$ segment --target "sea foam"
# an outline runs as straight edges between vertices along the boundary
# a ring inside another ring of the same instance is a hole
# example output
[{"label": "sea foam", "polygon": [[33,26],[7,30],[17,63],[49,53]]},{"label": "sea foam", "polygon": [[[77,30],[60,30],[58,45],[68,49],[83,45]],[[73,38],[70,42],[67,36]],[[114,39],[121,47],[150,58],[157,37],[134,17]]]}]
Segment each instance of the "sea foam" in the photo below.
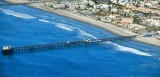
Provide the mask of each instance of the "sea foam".
[{"label": "sea foam", "polygon": [[57,27],[68,31],[75,31],[73,29],[75,28],[70,26],[69,26],[65,24],[59,23],[56,24]]},{"label": "sea foam", "polygon": [[151,56],[153,55],[143,52],[142,52],[136,49],[124,46],[114,43],[108,41],[107,44],[111,44],[111,45],[115,46],[116,50],[120,51],[124,51],[132,53],[139,55],[146,56]]},{"label": "sea foam", "polygon": [[77,30],[79,30],[81,35],[92,37],[92,38],[97,39],[96,37],[80,29]]},{"label": "sea foam", "polygon": [[26,14],[13,11],[14,10],[4,9],[0,8],[0,11],[8,15],[9,15],[21,18],[26,19],[30,19],[37,18],[30,15]]},{"label": "sea foam", "polygon": [[49,23],[49,21],[48,20],[40,19],[37,21],[46,22],[44,23]]},{"label": "sea foam", "polygon": [[56,23],[56,26],[59,28],[69,31],[75,31],[73,30],[77,31],[78,30],[80,34],[80,35],[85,36],[91,37],[95,39],[96,39],[96,37],[90,34],[85,31],[80,29],[80,28],[73,27],[65,24],[60,23]]}]

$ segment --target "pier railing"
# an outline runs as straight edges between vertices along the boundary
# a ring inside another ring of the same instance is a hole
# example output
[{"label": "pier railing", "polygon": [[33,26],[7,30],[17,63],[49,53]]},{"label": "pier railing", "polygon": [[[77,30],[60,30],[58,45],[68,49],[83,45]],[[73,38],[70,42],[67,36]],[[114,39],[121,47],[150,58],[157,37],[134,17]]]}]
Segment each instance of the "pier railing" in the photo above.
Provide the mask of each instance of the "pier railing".
[{"label": "pier railing", "polygon": [[43,51],[54,50],[68,48],[80,46],[85,46],[94,45],[92,44],[96,45],[98,43],[109,41],[117,41],[130,39],[138,37],[135,35],[131,36],[125,36],[119,37],[109,38],[95,39],[89,40],[91,39],[80,40],[82,41],[75,41],[69,42],[69,41],[57,43],[49,44],[37,45],[29,46],[17,47],[13,48],[10,46],[4,46],[2,49],[2,55],[11,55],[17,53],[30,53]]}]

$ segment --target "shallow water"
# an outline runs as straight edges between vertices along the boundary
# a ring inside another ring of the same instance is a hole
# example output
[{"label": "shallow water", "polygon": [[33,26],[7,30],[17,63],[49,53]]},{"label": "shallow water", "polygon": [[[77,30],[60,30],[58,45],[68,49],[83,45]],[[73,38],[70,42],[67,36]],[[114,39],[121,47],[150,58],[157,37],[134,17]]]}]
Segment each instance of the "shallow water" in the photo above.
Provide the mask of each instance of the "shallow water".
[{"label": "shallow water", "polygon": [[[107,42],[100,45],[88,47],[89,48],[81,47],[74,48],[68,49],[64,49],[45,52],[34,53],[20,54],[15,54],[9,57],[4,57],[0,54],[0,77],[160,77],[160,48],[132,41],[119,41],[117,42]],[[53,43],[67,41],[82,40],[85,38],[93,39],[98,38],[104,38],[113,37],[117,36],[110,33],[87,24],[73,20],[46,12],[25,6],[20,5],[18,6],[6,6],[0,7],[0,47],[7,45],[9,45],[13,47],[22,46]]]}]

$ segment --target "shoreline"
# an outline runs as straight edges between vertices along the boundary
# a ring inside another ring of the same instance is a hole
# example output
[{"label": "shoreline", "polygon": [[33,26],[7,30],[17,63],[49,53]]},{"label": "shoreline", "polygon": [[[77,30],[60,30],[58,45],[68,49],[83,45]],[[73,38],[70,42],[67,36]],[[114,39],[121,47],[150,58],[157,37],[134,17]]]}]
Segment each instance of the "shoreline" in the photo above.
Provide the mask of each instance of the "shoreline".
[{"label": "shoreline", "polygon": [[[44,11],[48,12],[61,16],[75,20],[81,22],[92,25],[98,28],[105,30],[107,32],[109,32],[116,35],[121,36],[125,36],[136,35],[136,34],[128,30],[124,29],[120,27],[117,27],[113,24],[108,23],[104,23],[100,21],[95,20],[88,17],[77,15],[79,14],[74,14],[68,11],[60,10],[56,10],[58,9],[54,10],[50,8],[41,6],[44,4],[39,3],[35,3],[33,4],[26,5],[32,8],[38,9]],[[151,37],[145,37],[141,38],[137,38],[133,39],[134,41],[146,44],[152,45],[158,47],[160,47],[160,40],[156,40],[155,38]],[[5,2],[10,3],[14,3],[17,1],[13,1],[3,0]]]},{"label": "shoreline", "polygon": [[[60,16],[65,16],[63,17],[69,18],[73,20],[74,20],[88,24],[89,24],[95,27],[102,29],[107,32],[111,33],[115,35],[122,36],[130,36],[128,35],[115,32],[113,32],[113,31],[103,27],[95,24],[93,23],[88,22],[83,20],[77,19],[74,18],[69,16],[57,13],[58,12],[49,11],[35,7],[29,5],[29,7],[30,7],[44,11],[52,13]],[[138,38],[132,40],[138,42],[145,44],[154,45],[152,46],[160,47],[160,45],[149,43],[148,43],[144,41],[140,40],[142,38],[138,39],[140,38],[136,39]],[[112,23],[111,25],[113,25]],[[149,38],[148,36],[147,38]],[[133,35],[134,35],[134,34],[133,33]],[[143,38],[144,38],[144,37],[143,36]]]}]

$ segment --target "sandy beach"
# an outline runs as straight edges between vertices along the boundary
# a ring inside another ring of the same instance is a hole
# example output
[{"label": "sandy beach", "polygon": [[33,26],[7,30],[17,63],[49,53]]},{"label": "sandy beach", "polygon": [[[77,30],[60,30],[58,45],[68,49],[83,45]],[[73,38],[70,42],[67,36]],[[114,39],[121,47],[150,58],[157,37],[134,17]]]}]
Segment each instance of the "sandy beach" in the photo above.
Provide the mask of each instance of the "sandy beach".
[{"label": "sandy beach", "polygon": [[[59,10],[55,9],[57,10],[54,10],[51,8],[45,6],[41,3],[32,3],[34,4],[29,4],[30,7],[31,5],[31,7],[46,11],[59,15],[64,16],[68,18],[69,18],[83,22],[90,24],[94,26],[105,30],[110,32],[121,36],[125,36],[136,35],[136,34],[132,32],[127,29],[122,28],[120,27],[116,27],[118,26],[108,23],[104,23],[100,21],[94,20],[96,19],[91,19],[91,18],[76,14],[71,13],[70,11]],[[133,40],[140,42],[156,46],[160,46],[160,40],[157,39],[152,37],[143,37],[141,38],[136,38]],[[12,3],[24,3],[28,1],[24,0],[4,0],[4,1]]]}]

